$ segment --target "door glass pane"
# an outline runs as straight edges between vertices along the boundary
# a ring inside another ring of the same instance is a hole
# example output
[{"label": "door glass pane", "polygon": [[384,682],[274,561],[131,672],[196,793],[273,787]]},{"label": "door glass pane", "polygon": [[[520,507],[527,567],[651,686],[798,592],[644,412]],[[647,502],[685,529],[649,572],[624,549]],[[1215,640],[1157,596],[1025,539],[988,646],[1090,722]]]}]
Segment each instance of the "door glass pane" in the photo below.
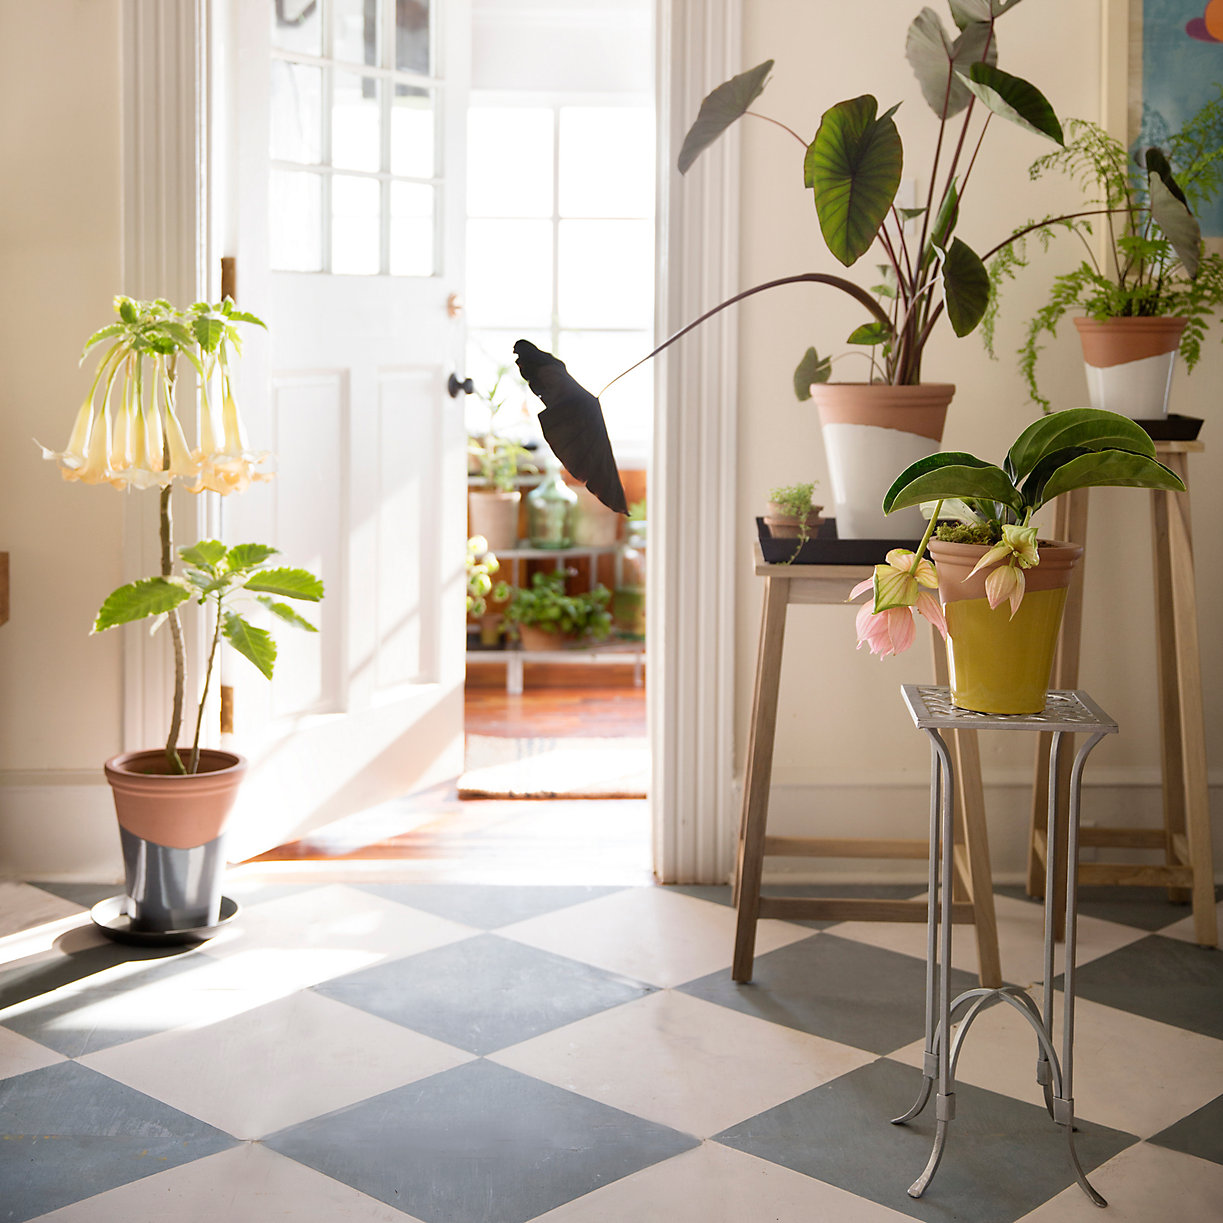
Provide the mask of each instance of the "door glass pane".
[{"label": "door glass pane", "polygon": [[281,49],[311,55],[322,55],[322,33],[321,6],[318,0],[271,0],[272,46]]},{"label": "door glass pane", "polygon": [[379,0],[331,0],[334,16],[333,43],[333,55],[335,59],[346,62],[375,66],[379,63],[378,17]]},{"label": "door glass pane", "polygon": [[586,107],[563,107],[560,111],[559,154],[560,173],[559,202],[561,215],[587,217],[649,217],[654,211],[654,123],[652,111],[645,107],[604,108]]},{"label": "door glass pane", "polygon": [[380,184],[376,179],[358,178],[336,174],[332,180],[332,271],[337,274],[353,274],[376,275],[380,269]]},{"label": "door glass pane", "polygon": [[473,107],[468,114],[468,216],[551,217],[553,210],[553,111],[549,108],[503,107]]},{"label": "door glass pane", "polygon": [[273,59],[270,74],[270,155],[273,160],[298,162],[304,164],[318,164],[322,158],[322,72],[319,68]]},{"label": "door glass pane", "polygon": [[332,115],[332,141],[331,164],[339,168],[377,172],[381,167],[381,121],[379,101],[380,82],[375,78],[336,70],[334,74],[334,97]]},{"label": "door glass pane", "polygon": [[270,175],[269,186],[270,213],[269,226],[270,265],[275,270],[318,272],[322,270],[322,178],[319,174],[273,170]]},{"label": "door glass pane", "polygon": [[550,327],[552,311],[552,226],[547,220],[490,220],[472,219],[467,225],[467,282],[470,323],[475,326],[497,326]]},{"label": "door glass pane", "polygon": [[435,174],[435,118],[434,99],[430,90],[406,85],[396,85],[392,102],[391,125],[391,173],[408,177],[429,178]]},{"label": "door glass pane", "polygon": [[398,70],[427,74],[431,72],[430,38],[431,0],[396,0],[395,66]]},{"label": "door glass pane", "polygon": [[559,223],[558,311],[565,326],[590,327],[648,327],[652,318],[654,282],[652,222],[648,221],[614,221],[572,220]]},{"label": "door glass pane", "polygon": [[434,274],[434,188],[423,184],[392,182],[390,194],[390,274],[405,276],[429,276]]}]

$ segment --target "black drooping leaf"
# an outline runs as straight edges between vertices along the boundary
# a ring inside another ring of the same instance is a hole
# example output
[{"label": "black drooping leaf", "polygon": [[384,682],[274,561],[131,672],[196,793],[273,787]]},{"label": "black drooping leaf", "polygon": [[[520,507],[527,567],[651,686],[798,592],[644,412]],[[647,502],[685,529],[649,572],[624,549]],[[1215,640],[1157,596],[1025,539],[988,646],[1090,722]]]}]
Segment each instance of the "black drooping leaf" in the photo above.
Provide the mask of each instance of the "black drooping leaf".
[{"label": "black drooping leaf", "polygon": [[513,345],[518,367],[530,390],[546,405],[538,418],[546,441],[564,468],[603,503],[617,513],[627,514],[627,503],[599,400],[576,381],[567,371],[563,362],[523,338]]}]

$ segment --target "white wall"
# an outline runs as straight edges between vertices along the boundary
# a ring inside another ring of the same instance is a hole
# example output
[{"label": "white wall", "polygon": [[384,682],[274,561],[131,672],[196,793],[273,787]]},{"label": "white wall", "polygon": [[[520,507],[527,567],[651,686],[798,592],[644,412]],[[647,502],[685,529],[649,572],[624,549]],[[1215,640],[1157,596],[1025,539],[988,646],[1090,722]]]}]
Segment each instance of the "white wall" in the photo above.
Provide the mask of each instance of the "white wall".
[{"label": "white wall", "polygon": [[0,211],[0,284],[0,366],[4,371],[3,440],[0,451],[0,548],[11,552],[12,619],[0,629],[0,874],[117,868],[117,838],[100,762],[120,749],[121,661],[119,640],[88,636],[93,615],[104,596],[121,581],[123,496],[109,488],[65,484],[31,439],[62,448],[88,383],[88,372],[77,365],[84,339],[109,319],[111,296],[121,289],[120,207],[119,0],[0,0],[0,157],[6,184]]},{"label": "white wall", "polygon": [[[921,836],[927,811],[928,748],[904,713],[898,689],[901,682],[929,682],[931,661],[924,635],[907,655],[882,661],[854,648],[853,611],[847,607],[798,607],[789,612],[770,819],[771,832]],[[1107,489],[1092,492],[1081,683],[1121,724],[1121,734],[1096,749],[1086,774],[1085,819],[1107,824],[1158,819],[1158,750],[1147,493]],[[905,172],[924,192],[937,125],[903,56],[905,30],[920,6],[915,0],[873,0],[867,33],[864,6],[779,0],[746,3],[744,68],[774,57],[773,80],[753,108],[787,123],[809,141],[828,104],[873,92],[883,109],[902,101],[897,120],[905,145]],[[816,411],[794,399],[790,374],[808,344],[835,354],[863,316],[842,294],[795,285],[740,306],[740,547],[745,558],[769,487],[814,478],[829,488]],[[957,340],[945,324],[928,348],[923,377],[957,384],[943,443],[997,461],[1035,414],[1010,355],[1020,342],[1022,320],[1042,302],[1050,277],[1079,258],[1067,242],[1011,287],[1004,300],[998,363],[989,360],[977,335]],[[742,121],[742,283],[745,287],[792,271],[841,271],[821,246],[810,193],[802,189],[800,144],[776,126]],[[1223,357],[1216,324],[1206,356],[1190,380],[1179,374],[1171,411],[1205,417],[1206,454],[1191,457],[1207,726],[1216,813],[1223,765],[1223,640],[1215,629],[1223,600],[1222,546],[1214,528],[1223,518],[1223,441],[1214,436]],[[1060,116],[1100,117],[1102,2],[1065,5],[1029,0],[999,21],[1000,66],[1040,86]],[[1075,204],[1075,197],[1053,179],[1030,185],[1026,169],[1049,143],[995,119],[970,184],[958,233],[981,253],[1024,221]],[[997,877],[1016,877],[1023,867],[1033,742],[1030,736],[990,734],[981,742]],[[737,588],[737,759],[742,769],[759,621],[761,585],[744,564]],[[1074,330],[1070,326],[1041,361],[1042,381],[1059,407],[1086,403],[1086,390]],[[880,260],[868,253],[851,274],[868,286]],[[834,377],[859,381],[866,362],[834,366]],[[874,875],[880,863],[845,868]]]}]

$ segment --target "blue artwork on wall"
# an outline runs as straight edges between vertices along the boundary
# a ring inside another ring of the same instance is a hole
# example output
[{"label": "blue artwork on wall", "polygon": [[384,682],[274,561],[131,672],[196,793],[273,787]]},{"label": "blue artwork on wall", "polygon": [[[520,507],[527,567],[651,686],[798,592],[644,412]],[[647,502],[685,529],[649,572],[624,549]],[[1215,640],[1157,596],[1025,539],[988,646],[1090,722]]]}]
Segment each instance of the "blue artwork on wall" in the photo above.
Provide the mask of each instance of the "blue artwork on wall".
[{"label": "blue artwork on wall", "polygon": [[[1176,130],[1216,94],[1223,81],[1223,0],[1142,0],[1142,90],[1143,116],[1140,144],[1161,143],[1164,132]],[[1199,210],[1203,237],[1223,237],[1223,194],[1210,205]]]}]

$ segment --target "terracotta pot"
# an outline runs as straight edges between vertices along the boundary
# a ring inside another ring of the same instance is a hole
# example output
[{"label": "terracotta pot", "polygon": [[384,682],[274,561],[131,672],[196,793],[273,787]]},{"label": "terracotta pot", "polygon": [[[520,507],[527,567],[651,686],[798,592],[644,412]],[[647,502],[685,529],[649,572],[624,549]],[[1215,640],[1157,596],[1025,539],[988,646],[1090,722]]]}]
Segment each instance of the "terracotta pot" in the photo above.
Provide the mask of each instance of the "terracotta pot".
[{"label": "terracotta pot", "polygon": [[248,763],[237,753],[203,748],[200,754],[200,772],[187,775],[172,774],[162,750],[125,753],[105,762],[105,774],[112,791],[124,854],[127,907],[134,931],[184,931],[216,925],[219,917],[225,860],[223,849],[224,831]]},{"label": "terracotta pot", "polygon": [[1111,411],[1137,420],[1166,418],[1172,376],[1181,336],[1189,320],[1182,317],[1120,317],[1102,321],[1083,318],[1074,319],[1083,350],[1090,403],[1093,408]]},{"label": "terracotta pot", "polygon": [[833,496],[833,508],[838,538],[921,539],[926,524],[916,507],[884,516],[882,509],[883,497],[897,476],[909,465],[939,450],[947,409],[956,389],[953,384],[932,383],[909,386],[857,383],[826,383],[813,385],[810,392],[819,412]]},{"label": "terracotta pot", "polygon": [[518,628],[522,650],[531,652],[570,648],[576,639],[571,635],[549,632],[534,625],[519,624]]},{"label": "terracotta pot", "polygon": [[[800,538],[800,525],[805,519],[785,513],[775,502],[769,501],[768,511],[764,516],[764,521],[773,538]],[[819,526],[824,520],[821,513],[823,506],[814,506],[805,516],[806,530],[808,537],[814,537]]]},{"label": "terracotta pot", "polygon": [[1043,711],[1069,582],[1084,550],[1079,544],[1039,542],[1040,563],[1025,572],[1025,593],[1019,609],[1012,618],[1008,602],[990,609],[984,585],[988,570],[967,576],[988,549],[985,545],[959,544],[931,540],[929,550],[938,572],[940,594],[948,626],[947,648],[953,705],[987,714],[1029,714]]},{"label": "terracotta pot", "polygon": [[468,500],[469,536],[480,535],[486,539],[489,551],[496,553],[513,549],[519,543],[519,509],[521,494],[517,489],[506,492],[489,489],[474,489],[469,491]]}]

